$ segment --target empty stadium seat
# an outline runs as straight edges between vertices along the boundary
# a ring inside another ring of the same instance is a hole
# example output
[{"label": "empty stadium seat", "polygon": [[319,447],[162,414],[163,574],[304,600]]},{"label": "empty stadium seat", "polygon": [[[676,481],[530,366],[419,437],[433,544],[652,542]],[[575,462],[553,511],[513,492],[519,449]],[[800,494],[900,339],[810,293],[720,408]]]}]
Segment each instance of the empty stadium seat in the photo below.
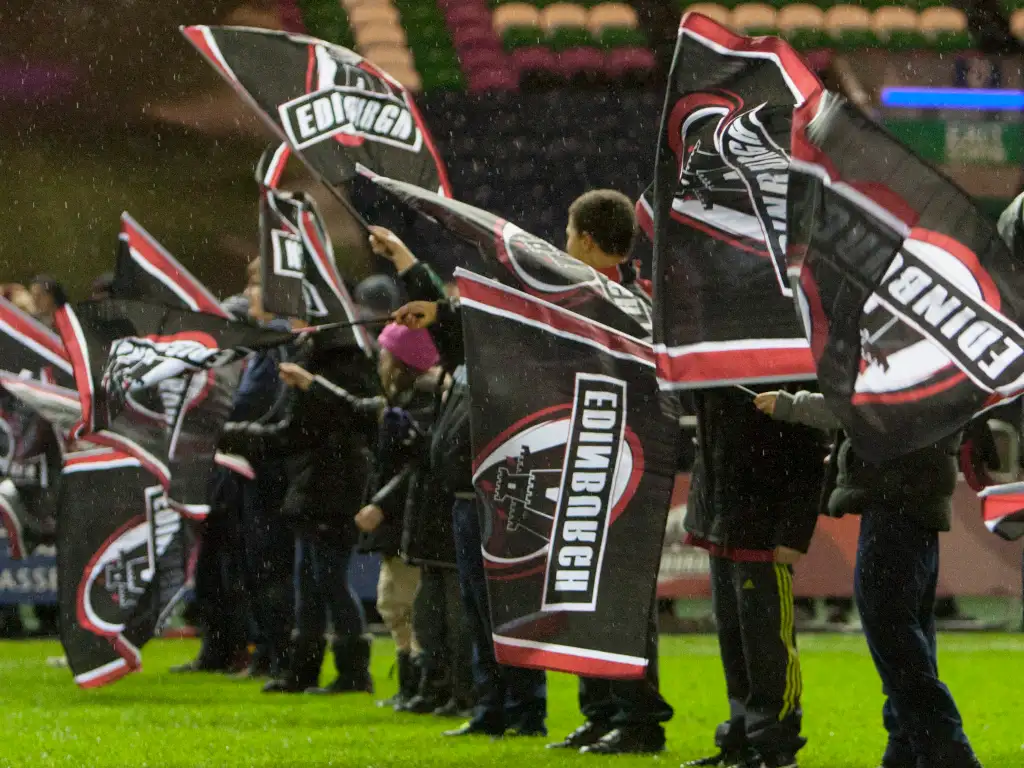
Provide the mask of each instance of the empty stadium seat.
[{"label": "empty stadium seat", "polygon": [[694,12],[705,16],[721,24],[729,24],[731,19],[731,12],[725,5],[715,3],[699,2],[687,6],[685,10],[689,12]]},{"label": "empty stadium seat", "polygon": [[971,46],[971,41],[966,14],[958,8],[946,7],[932,7],[922,11],[919,18],[919,30],[924,37],[929,40],[933,49],[942,50],[961,50]]},{"label": "empty stadium seat", "polygon": [[355,40],[361,50],[374,46],[383,44],[398,45],[407,45],[407,38],[402,27],[397,24],[382,23],[372,23],[360,28],[355,31]]},{"label": "empty stadium seat", "polygon": [[1024,9],[1017,9],[1011,14],[1010,23],[1011,31],[1018,40],[1024,40]]},{"label": "empty stadium seat", "polygon": [[381,6],[391,6],[391,0],[341,0],[342,5],[348,13],[351,13],[354,9],[362,7]]},{"label": "empty stadium seat", "polygon": [[398,10],[391,4],[379,4],[377,5],[365,5],[356,7],[348,12],[349,22],[353,29],[358,30],[366,26],[377,24],[400,24],[400,16]]},{"label": "empty stadium seat", "polygon": [[625,27],[607,27],[596,34],[596,41],[599,46],[607,50],[619,48],[634,47],[646,48],[648,44],[647,38],[641,30]]},{"label": "empty stadium seat", "polygon": [[[445,21],[453,27],[469,24],[476,25],[485,25],[492,20],[492,12],[485,6],[473,2],[451,7],[445,12]],[[413,20],[406,20],[403,13],[403,20],[406,24],[413,23]]]},{"label": "empty stadium seat", "polygon": [[730,24],[736,31],[746,34],[768,34],[775,30],[776,18],[776,10],[765,3],[745,3],[734,8],[730,16]]},{"label": "empty stadium seat", "polygon": [[560,29],[569,28],[582,29],[586,27],[588,16],[586,9],[579,5],[561,2],[553,4],[541,11],[540,16],[540,25],[549,35]]},{"label": "empty stadium seat", "polygon": [[469,75],[477,71],[500,68],[506,64],[506,56],[498,50],[491,48],[473,48],[459,53],[459,60],[464,71]]},{"label": "empty stadium seat", "polygon": [[623,3],[603,3],[593,7],[587,15],[586,24],[592,34],[596,37],[600,36],[603,31],[610,28],[622,28],[635,29],[638,25],[638,19],[636,11],[630,6]]},{"label": "empty stadium seat", "polygon": [[498,36],[502,35],[511,27],[541,27],[540,12],[533,6],[520,2],[516,2],[500,6],[493,11],[492,18],[493,27]]},{"label": "empty stadium seat", "polygon": [[516,75],[504,68],[478,71],[469,77],[468,86],[470,92],[512,91],[518,89],[519,83]]},{"label": "empty stadium seat", "polygon": [[366,59],[391,73],[393,69],[415,69],[414,59],[410,50],[406,47],[389,45],[370,46],[362,50],[362,54]]},{"label": "empty stadium seat", "polygon": [[903,50],[921,48],[924,44],[924,39],[918,27],[918,18],[916,12],[906,7],[894,6],[883,6],[875,11],[872,18],[872,27],[879,40],[888,48],[892,50]]},{"label": "empty stadium seat", "polygon": [[827,47],[829,40],[824,28],[824,13],[819,7],[804,3],[798,3],[780,8],[776,16],[776,25],[782,35],[798,49],[803,50]]},{"label": "empty stadium seat", "polygon": [[877,45],[877,39],[872,28],[872,17],[870,12],[864,8],[852,5],[843,4],[826,9],[824,20],[825,28],[834,44],[841,48],[852,49]]}]

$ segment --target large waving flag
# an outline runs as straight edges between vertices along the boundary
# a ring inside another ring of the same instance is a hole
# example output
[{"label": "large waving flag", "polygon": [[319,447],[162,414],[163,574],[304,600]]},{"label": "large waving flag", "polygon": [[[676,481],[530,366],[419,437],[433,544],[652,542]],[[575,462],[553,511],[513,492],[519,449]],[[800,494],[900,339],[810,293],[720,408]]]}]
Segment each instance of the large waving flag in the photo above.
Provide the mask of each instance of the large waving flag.
[{"label": "large waving flag", "polygon": [[[664,402],[655,379],[652,345],[500,283],[460,270],[458,277],[472,405],[473,482],[483,505],[483,552],[494,631],[495,654],[500,663],[612,678],[639,678],[645,672],[647,625],[674,478],[678,425],[662,408]],[[510,359],[530,361],[528,366],[509,366]]]},{"label": "large waving flag", "polygon": [[417,186],[378,175],[362,167],[359,171],[422,215],[444,227],[457,237],[476,247],[481,257],[474,270],[513,287],[635,337],[649,339],[651,334],[651,308],[649,300],[570,256],[546,241],[487,211],[434,194]]},{"label": "large waving flag", "polygon": [[743,38],[699,13],[686,13],[682,19],[668,85],[658,141],[655,181],[638,202],[638,219],[654,244],[655,339],[659,379],[665,389],[690,388],[735,383],[813,378],[814,366],[799,321],[792,308],[791,292],[786,275],[786,212],[789,137],[793,110],[820,90],[822,84],[786,42],[772,37]]},{"label": "large waving flag", "polygon": [[340,185],[354,177],[357,163],[388,176],[402,179],[446,195],[451,194],[445,168],[424,121],[409,92],[398,81],[351,50],[309,36],[262,29],[222,26],[192,26],[181,28],[184,35],[217,71],[263,118],[291,150],[276,153],[268,169],[274,187],[290,152],[296,152],[328,185]]},{"label": "large waving flag", "polygon": [[959,430],[979,412],[1024,392],[1024,271],[988,218],[956,184],[921,159],[838,95],[827,93],[799,108],[794,116],[789,201],[788,247],[794,290],[816,361],[820,389],[861,455],[879,460],[919,449]]},{"label": "large waving flag", "polygon": [[57,545],[61,641],[77,685],[87,689],[106,685],[141,667],[141,647],[157,632],[184,593],[187,552],[185,525],[179,515],[167,505],[162,485],[146,471],[135,457],[106,448],[69,454],[63,471]]}]

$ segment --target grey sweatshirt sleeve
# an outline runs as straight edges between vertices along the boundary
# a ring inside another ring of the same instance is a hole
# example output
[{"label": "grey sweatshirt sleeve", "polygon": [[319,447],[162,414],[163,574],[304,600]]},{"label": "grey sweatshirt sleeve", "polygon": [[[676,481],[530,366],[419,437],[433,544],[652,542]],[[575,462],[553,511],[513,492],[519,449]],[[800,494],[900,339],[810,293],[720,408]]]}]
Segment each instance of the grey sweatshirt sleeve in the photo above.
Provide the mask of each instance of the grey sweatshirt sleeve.
[{"label": "grey sweatshirt sleeve", "polygon": [[842,428],[842,425],[828,409],[823,394],[806,391],[798,391],[795,395],[785,391],[778,391],[773,417],[777,420],[800,424],[825,431],[829,431]]}]

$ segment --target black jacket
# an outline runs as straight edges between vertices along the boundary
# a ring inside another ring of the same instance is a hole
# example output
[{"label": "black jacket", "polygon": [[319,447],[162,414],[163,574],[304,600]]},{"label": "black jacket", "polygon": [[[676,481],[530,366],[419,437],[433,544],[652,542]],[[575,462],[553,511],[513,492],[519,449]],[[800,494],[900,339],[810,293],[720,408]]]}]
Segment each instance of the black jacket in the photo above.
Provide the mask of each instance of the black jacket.
[{"label": "black jacket", "polygon": [[384,513],[384,520],[377,529],[369,533],[360,533],[358,547],[361,552],[378,552],[389,558],[400,553],[407,504],[413,484],[426,469],[430,424],[434,410],[434,395],[432,391],[414,390],[410,399],[403,398],[384,415],[379,426],[369,478],[365,503],[378,505]]},{"label": "black jacket", "polygon": [[841,424],[828,409],[822,395],[809,392],[799,392],[794,395],[779,395],[774,414],[775,419],[808,425],[825,430],[836,430],[833,454],[829,464],[829,475],[825,484],[822,501],[830,515],[860,514],[868,504],[891,509],[896,513],[908,514],[923,527],[931,530],[949,531],[952,509],[951,499],[957,482],[957,462],[962,433],[957,433],[933,445],[882,463],[869,462],[858,455],[845,435],[840,430]]},{"label": "black jacket", "polygon": [[775,422],[755,409],[750,395],[736,388],[718,388],[693,394],[697,421],[697,454],[693,468],[685,524],[692,543],[704,547],[713,554],[738,560],[768,560],[776,546],[786,546],[806,553],[816,524],[818,500],[828,451],[823,434],[811,428]]},{"label": "black jacket", "polygon": [[443,285],[426,265],[419,262],[400,276],[411,300],[434,301],[440,302],[438,319],[428,329],[441,357],[443,369],[453,373],[451,387],[439,401],[430,444],[430,460],[433,476],[448,493],[473,493],[469,390],[465,375],[465,361],[460,312],[457,306],[446,300]]},{"label": "black jacket", "polygon": [[298,355],[296,362],[318,377],[308,391],[295,390],[290,393],[283,418],[276,423],[230,422],[225,426],[225,448],[249,455],[262,451],[283,454],[288,478],[288,487],[281,512],[304,528],[355,540],[354,516],[359,511],[364,494],[369,454],[368,445],[376,426],[376,418],[385,401],[375,396],[378,387],[372,363],[359,349],[322,346],[314,341]]}]

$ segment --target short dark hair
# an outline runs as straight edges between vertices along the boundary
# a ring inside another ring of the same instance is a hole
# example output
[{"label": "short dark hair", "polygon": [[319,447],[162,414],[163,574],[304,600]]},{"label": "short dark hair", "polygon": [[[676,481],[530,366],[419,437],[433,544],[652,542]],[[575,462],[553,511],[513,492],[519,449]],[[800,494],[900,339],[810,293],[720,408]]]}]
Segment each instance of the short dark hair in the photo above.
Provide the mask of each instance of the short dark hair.
[{"label": "short dark hair", "polygon": [[633,202],[625,195],[618,191],[607,189],[599,189],[590,191],[577,198],[570,207],[569,212],[570,221],[579,234],[589,234],[601,249],[611,255],[628,256],[632,249],[636,237],[637,223]]}]

